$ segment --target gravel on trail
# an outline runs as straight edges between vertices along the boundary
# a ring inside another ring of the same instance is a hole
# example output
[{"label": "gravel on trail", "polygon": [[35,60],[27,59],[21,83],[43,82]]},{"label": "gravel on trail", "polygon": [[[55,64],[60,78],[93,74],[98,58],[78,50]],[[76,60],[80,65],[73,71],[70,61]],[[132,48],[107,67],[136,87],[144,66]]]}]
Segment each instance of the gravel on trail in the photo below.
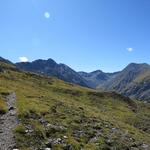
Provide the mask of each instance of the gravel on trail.
[{"label": "gravel on trail", "polygon": [[13,92],[6,96],[5,97],[7,104],[8,108],[8,112],[6,114],[0,115],[0,150],[13,150],[11,149],[15,148],[16,142],[15,143],[15,138],[13,134],[13,129],[16,127],[17,123],[17,117],[15,105],[16,101],[16,94]]}]

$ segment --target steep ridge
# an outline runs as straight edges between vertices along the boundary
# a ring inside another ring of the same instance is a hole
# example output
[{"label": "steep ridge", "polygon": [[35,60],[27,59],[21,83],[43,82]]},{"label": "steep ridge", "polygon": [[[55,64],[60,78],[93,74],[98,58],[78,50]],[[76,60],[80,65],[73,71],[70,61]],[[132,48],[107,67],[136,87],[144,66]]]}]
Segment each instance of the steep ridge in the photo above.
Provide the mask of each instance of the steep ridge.
[{"label": "steep ridge", "polygon": [[1,57],[0,58],[0,62],[4,62],[10,64],[14,64],[12,62],[8,60]]},{"label": "steep ridge", "polygon": [[75,71],[66,65],[62,64],[58,64],[53,60],[52,59],[44,60],[38,59],[40,60],[36,60],[32,62],[20,63],[16,63],[16,65],[18,68],[23,70],[32,72],[40,74],[45,75],[56,77],[65,81],[73,83],[87,87],[89,85],[87,85],[85,80]]},{"label": "steep ridge", "polygon": [[109,76],[101,71],[102,70],[98,70],[90,73],[82,72],[78,72],[87,82],[87,83],[89,86],[90,87],[94,88],[98,86],[99,85],[101,85],[106,82],[109,78]]},{"label": "steep ridge", "polygon": [[145,100],[150,101],[150,65],[146,64],[139,64],[131,63],[114,78],[105,83],[103,86],[105,90],[113,90],[118,92],[124,95],[139,99],[141,99]]},{"label": "steep ridge", "polygon": [[[14,129],[15,140],[17,149],[43,149],[47,148],[56,150],[77,149],[93,150],[102,149],[114,149],[123,150],[132,149],[148,150],[150,147],[150,132],[149,128],[150,124],[150,104],[132,100],[114,92],[99,92],[73,84],[70,84],[58,79],[39,75],[21,71],[17,69],[12,65],[4,63],[0,63],[0,68],[4,71],[0,73],[0,93],[10,93],[15,90],[17,98],[16,102],[17,114],[19,122]],[[1,105],[0,106],[0,110],[2,110]]]},{"label": "steep ridge", "polygon": [[94,88],[95,90],[98,86],[102,87],[103,85],[104,84],[116,76],[119,72],[111,73],[105,73],[100,70],[97,70],[89,73],[83,72],[77,72],[85,79],[88,86]]}]

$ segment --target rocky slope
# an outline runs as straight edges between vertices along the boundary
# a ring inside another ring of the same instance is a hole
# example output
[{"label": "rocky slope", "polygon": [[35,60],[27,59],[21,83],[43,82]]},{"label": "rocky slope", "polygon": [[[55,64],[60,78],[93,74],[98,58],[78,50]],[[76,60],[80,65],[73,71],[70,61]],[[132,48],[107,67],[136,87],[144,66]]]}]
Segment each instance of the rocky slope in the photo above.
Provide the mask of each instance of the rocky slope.
[{"label": "rocky slope", "polygon": [[4,63],[12,64],[12,62],[8,60],[3,58],[4,57],[0,57],[0,62],[6,62]]},{"label": "rocky slope", "polygon": [[56,77],[65,81],[73,83],[84,86],[88,87],[87,86],[89,85],[87,85],[85,80],[75,71],[66,65],[64,64],[58,64],[53,60],[52,59],[44,60],[38,59],[40,60],[36,60],[32,62],[18,63],[16,63],[16,65],[18,68],[23,70],[32,72],[40,74],[45,75]]},{"label": "rocky slope", "polygon": [[118,73],[116,77],[110,80],[103,85],[103,88],[106,90],[113,90],[118,92],[126,96],[128,96],[139,99],[144,100],[150,101],[150,65],[146,64],[137,64],[134,63],[130,64],[123,70],[119,73]]},{"label": "rocky slope", "polygon": [[105,73],[100,70],[96,70],[98,71],[89,72],[91,73],[81,72],[77,72],[79,73],[81,77],[85,79],[88,86],[93,88],[95,89],[99,86],[101,86],[102,88],[103,84],[104,84],[115,77],[119,72],[111,73]]},{"label": "rocky slope", "polygon": [[98,85],[102,85],[104,83],[109,80],[109,76],[101,71],[102,70],[98,70],[93,72],[88,73],[84,72],[78,72],[87,82],[87,83],[89,86],[90,87],[94,88],[98,86]]}]

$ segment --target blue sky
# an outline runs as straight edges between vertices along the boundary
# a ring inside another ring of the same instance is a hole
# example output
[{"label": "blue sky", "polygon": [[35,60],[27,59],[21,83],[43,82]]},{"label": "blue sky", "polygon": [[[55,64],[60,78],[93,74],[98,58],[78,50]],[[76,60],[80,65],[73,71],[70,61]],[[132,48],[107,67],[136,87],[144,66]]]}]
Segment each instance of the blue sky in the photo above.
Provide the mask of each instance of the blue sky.
[{"label": "blue sky", "polygon": [[60,63],[64,63],[76,70],[89,71],[100,69],[106,72],[111,72],[120,70],[128,64],[132,62],[141,63],[150,63],[150,0],[0,0],[0,56],[7,58],[14,62],[18,62],[20,57],[27,57],[29,61],[31,61],[40,58],[44,59],[51,58]]}]

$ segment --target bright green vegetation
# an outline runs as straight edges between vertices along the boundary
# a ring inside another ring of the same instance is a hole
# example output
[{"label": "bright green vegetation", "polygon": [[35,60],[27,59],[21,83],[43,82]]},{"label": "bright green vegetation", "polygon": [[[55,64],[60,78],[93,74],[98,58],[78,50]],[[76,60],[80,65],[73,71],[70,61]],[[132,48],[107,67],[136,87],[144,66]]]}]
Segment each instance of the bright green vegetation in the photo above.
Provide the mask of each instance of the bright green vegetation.
[{"label": "bright green vegetation", "polygon": [[[0,69],[6,70],[0,73],[0,93],[16,92],[17,98],[17,102],[16,104],[19,121],[19,123],[14,131],[17,142],[17,147],[23,150],[48,147],[49,145],[55,150],[62,150],[70,147],[74,150],[79,150],[82,148],[85,150],[108,150],[113,147],[119,150],[121,149],[125,150],[135,146],[142,150],[143,144],[148,145],[150,142],[150,132],[149,128],[150,124],[150,105],[140,102],[131,100],[120,95],[114,93],[98,92],[90,89],[67,83],[57,79],[53,78],[44,77],[34,74],[19,71],[10,65],[4,64],[1,63]],[[0,101],[0,108],[4,109],[3,101]],[[49,140],[53,141],[51,145],[47,143]]]}]

